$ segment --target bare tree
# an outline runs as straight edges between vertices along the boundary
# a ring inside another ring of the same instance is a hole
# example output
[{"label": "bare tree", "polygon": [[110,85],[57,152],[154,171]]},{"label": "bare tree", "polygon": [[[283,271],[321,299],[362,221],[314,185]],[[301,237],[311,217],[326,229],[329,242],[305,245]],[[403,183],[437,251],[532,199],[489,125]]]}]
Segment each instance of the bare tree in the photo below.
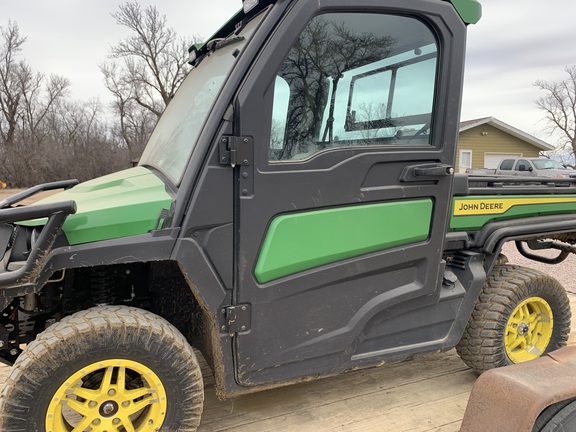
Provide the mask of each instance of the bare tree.
[{"label": "bare tree", "polygon": [[137,2],[128,2],[119,6],[119,10],[112,14],[117,23],[131,31],[131,35],[110,48],[110,61],[101,65],[101,70],[105,78],[105,84],[114,97],[114,109],[119,118],[119,133],[134,158],[139,156],[152,128],[188,72],[185,56],[188,46],[201,39],[194,35],[190,41],[177,36],[176,32],[168,26],[166,16],[160,14],[156,7],[150,6],[143,10]]},{"label": "bare tree", "polygon": [[536,101],[537,107],[545,112],[545,117],[550,133],[560,133],[559,148],[567,150],[572,154],[572,161],[576,160],[576,66],[567,66],[565,70],[569,77],[564,80],[556,82],[549,82],[542,80],[536,81],[534,85],[545,92],[545,95]]},{"label": "bare tree", "polygon": [[0,133],[1,143],[4,148],[12,146],[14,142],[18,123],[23,114],[22,103],[23,93],[22,72],[28,68],[26,64],[22,61],[17,59],[27,38],[20,35],[19,29],[17,23],[9,21],[7,28],[0,27],[0,100]]},{"label": "bare tree", "polygon": [[106,86],[114,97],[112,108],[117,117],[116,123],[113,127],[114,133],[120,140],[127,149],[131,159],[138,158],[141,154],[152,130],[158,119],[157,114],[138,104],[134,97],[130,82],[123,76],[118,64],[114,63],[101,67],[101,70],[104,75]]},{"label": "bare tree", "polygon": [[195,41],[184,42],[167,24],[166,19],[153,6],[142,10],[136,2],[122,4],[113,16],[117,23],[129,29],[132,34],[111,48],[109,62],[101,66],[107,88],[114,97],[113,110],[117,121],[111,121],[98,100],[86,102],[71,100],[69,93],[70,81],[65,77],[37,72],[22,58],[22,50],[26,40],[15,22],[9,22],[6,27],[0,26],[0,179],[18,187],[65,178],[85,180],[127,167],[132,159],[139,157],[152,129],[175,91],[187,74],[185,59],[186,49]]},{"label": "bare tree", "polygon": [[26,38],[22,36],[16,23],[10,21],[6,28],[0,27],[0,159],[3,169],[2,176],[11,183],[21,185],[29,184],[37,173],[42,173],[46,163],[39,157],[39,150],[46,142],[48,129],[46,124],[48,118],[60,101],[68,96],[69,80],[61,76],[53,75],[46,79],[44,75],[35,71],[20,57]]}]

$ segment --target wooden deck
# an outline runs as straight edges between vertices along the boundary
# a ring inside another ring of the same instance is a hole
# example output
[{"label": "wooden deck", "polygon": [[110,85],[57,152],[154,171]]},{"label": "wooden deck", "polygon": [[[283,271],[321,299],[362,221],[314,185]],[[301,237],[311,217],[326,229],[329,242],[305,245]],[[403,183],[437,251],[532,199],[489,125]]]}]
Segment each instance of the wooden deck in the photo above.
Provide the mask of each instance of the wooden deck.
[{"label": "wooden deck", "polygon": [[[232,431],[239,432],[292,431],[305,432],[344,431],[348,432],[365,431],[422,432],[430,431],[443,432],[455,432],[459,430],[470,392],[477,377],[459,358],[455,351],[426,356],[406,363],[386,365],[379,368],[354,372],[334,377],[263,392],[224,402],[216,400],[211,377],[206,378],[206,402],[200,431]],[[569,343],[576,344],[576,296],[571,295],[573,315],[572,332]]]},{"label": "wooden deck", "polygon": [[263,392],[239,398],[233,401],[221,402],[215,398],[213,389],[208,384],[204,414],[200,431],[351,431],[458,431],[476,374],[466,367],[453,351],[449,353],[430,355],[414,361],[351,373],[321,380]]},{"label": "wooden deck", "polygon": [[[455,432],[459,430],[470,392],[477,377],[459,358],[453,350],[447,353],[432,354],[406,363],[385,365],[379,368],[354,372],[333,377],[262,392],[223,402],[218,400],[215,395],[213,377],[206,366],[204,374],[206,397],[200,432],[232,431],[238,432],[294,431],[298,432],[355,431],[386,432]],[[576,278],[553,274],[561,266],[543,266],[542,270],[558,278],[571,293],[573,315],[572,332],[569,343],[576,345]],[[0,385],[4,382],[10,371],[8,367],[0,365]],[[572,256],[563,265],[568,269],[576,268],[576,256]],[[523,262],[516,257],[516,263],[532,266],[532,262]]]},{"label": "wooden deck", "polygon": [[[349,373],[334,377],[261,392],[224,402],[218,400],[215,395],[213,378],[207,368],[204,374],[206,397],[200,432],[228,431],[241,432],[291,431],[304,432],[344,431],[349,432],[363,431],[424,432],[455,432],[459,430],[470,392],[477,376],[460,360],[453,349],[449,353],[441,353],[425,356],[409,362],[387,365],[377,368]],[[10,370],[7,366],[0,366],[0,382],[4,381]],[[576,296],[571,295],[573,313],[576,317]],[[572,331],[570,344],[576,344],[576,330]],[[576,320],[573,318],[572,329],[576,329]]]},{"label": "wooden deck", "polygon": [[[206,404],[200,431],[221,431],[258,432],[271,431],[324,432],[328,431],[413,432],[435,431],[440,432],[458,432],[472,387],[477,377],[458,357],[454,349],[446,353],[440,353],[419,358],[413,361],[397,364],[385,365],[379,368],[355,372],[299,385],[262,392],[225,402],[218,401],[215,396],[211,376],[206,379]],[[557,278],[570,293],[573,314],[570,344],[576,344],[576,278],[570,277],[576,267],[576,255],[572,255],[561,265],[546,265],[527,260],[517,253],[513,244],[506,244],[503,251],[513,263],[535,268]],[[552,256],[558,253],[545,251],[541,254]]]},{"label": "wooden deck", "polygon": [[[199,432],[218,431],[250,432],[281,431],[291,432],[356,431],[426,431],[455,432],[459,430],[469,394],[477,375],[466,366],[453,350],[447,353],[439,353],[408,362],[386,365],[379,368],[353,372],[334,377],[261,392],[224,402],[218,400],[215,395],[213,376],[204,361],[205,405]],[[0,364],[0,387],[9,373],[11,368]],[[0,199],[7,195],[6,191],[0,191]]]}]

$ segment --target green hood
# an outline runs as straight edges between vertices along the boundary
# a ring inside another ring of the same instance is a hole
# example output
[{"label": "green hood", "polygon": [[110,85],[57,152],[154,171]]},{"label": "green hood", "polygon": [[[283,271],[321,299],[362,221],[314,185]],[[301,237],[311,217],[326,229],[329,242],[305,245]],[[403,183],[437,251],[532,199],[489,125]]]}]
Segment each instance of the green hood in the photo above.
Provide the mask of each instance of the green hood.
[{"label": "green hood", "polygon": [[[172,200],[165,189],[165,184],[155,175],[144,167],[136,167],[82,183],[68,190],[56,194],[35,203],[40,204],[71,200],[77,203],[77,213],[69,216],[63,226],[63,230],[70,244],[78,244],[142,234],[156,228],[162,209],[170,209]],[[45,224],[46,219],[38,219],[20,223],[21,225],[38,226]]]}]

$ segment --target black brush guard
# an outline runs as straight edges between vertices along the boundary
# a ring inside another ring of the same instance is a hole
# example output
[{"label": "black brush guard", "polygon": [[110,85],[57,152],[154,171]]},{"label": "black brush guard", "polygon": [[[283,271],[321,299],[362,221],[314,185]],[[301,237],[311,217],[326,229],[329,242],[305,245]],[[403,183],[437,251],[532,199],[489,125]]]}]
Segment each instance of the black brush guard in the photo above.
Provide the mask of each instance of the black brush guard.
[{"label": "black brush guard", "polygon": [[76,213],[76,204],[73,200],[46,204],[29,206],[13,207],[17,203],[40,192],[58,189],[67,189],[78,184],[78,180],[68,180],[38,185],[0,201],[0,223],[11,223],[40,218],[48,218],[47,222],[41,232],[35,244],[32,246],[25,264],[17,270],[0,273],[0,288],[32,285],[39,275],[45,258],[51,250],[55,240],[68,215]]}]

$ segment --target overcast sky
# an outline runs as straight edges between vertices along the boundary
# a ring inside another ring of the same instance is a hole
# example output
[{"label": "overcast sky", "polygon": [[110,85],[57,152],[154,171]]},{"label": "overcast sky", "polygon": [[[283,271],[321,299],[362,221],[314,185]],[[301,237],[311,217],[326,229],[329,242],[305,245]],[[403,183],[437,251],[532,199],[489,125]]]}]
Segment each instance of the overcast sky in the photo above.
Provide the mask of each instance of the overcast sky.
[{"label": "overcast sky", "polygon": [[481,0],[483,7],[483,17],[477,25],[468,27],[468,51],[462,116],[463,120],[492,116],[548,142],[555,143],[547,134],[542,112],[535,107],[534,101],[544,93],[532,85],[536,80],[555,81],[563,80],[567,75],[563,68],[568,65],[576,65],[576,2],[568,0],[549,0],[544,2],[533,0]]},{"label": "overcast sky", "polygon": [[[546,135],[542,112],[535,107],[534,100],[543,94],[532,84],[538,79],[552,81],[565,79],[564,65],[576,65],[576,2],[569,0],[481,0],[483,7],[483,18],[478,24],[469,27],[468,49],[462,120],[492,116],[550,143],[554,140]],[[106,58],[108,47],[127,35],[126,30],[116,24],[111,15],[124,0],[19,0],[0,0],[0,26],[6,27],[8,20],[17,21],[22,35],[28,36],[23,55],[35,69],[48,74],[53,73],[66,76],[71,80],[73,97],[85,100],[98,97],[105,102],[107,96],[98,66]],[[182,36],[197,34],[208,37],[229,17],[241,7],[241,0],[211,0],[206,2],[198,0],[165,0],[156,3],[142,0],[141,5],[155,4],[160,12],[166,15],[169,24]]]}]

